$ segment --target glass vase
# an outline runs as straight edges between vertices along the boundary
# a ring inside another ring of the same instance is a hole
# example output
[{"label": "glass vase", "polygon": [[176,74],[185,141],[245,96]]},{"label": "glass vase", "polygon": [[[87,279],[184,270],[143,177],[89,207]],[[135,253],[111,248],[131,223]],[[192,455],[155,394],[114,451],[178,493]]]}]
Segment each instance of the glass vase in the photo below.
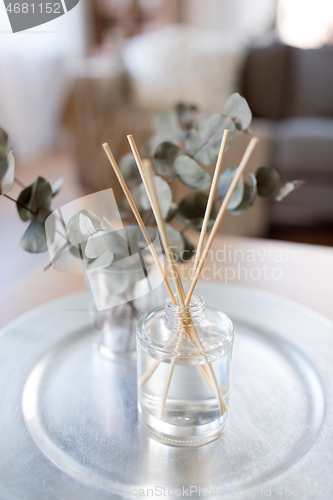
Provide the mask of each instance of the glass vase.
[{"label": "glass vase", "polygon": [[[156,265],[148,248],[142,248],[142,232],[136,227],[128,227],[123,232],[129,242],[130,253],[107,267],[96,266],[95,262],[93,266],[86,265],[86,280],[88,292],[90,318],[94,333],[94,341],[100,353],[110,359],[136,358],[136,330],[138,322],[144,313],[161,303],[165,297],[164,288],[162,284],[163,279]],[[162,250],[157,236],[153,242],[154,247],[158,256],[162,262]],[[149,229],[150,235],[153,240],[154,232]]]},{"label": "glass vase", "polygon": [[232,321],[223,313],[206,307],[203,298],[199,296],[193,296],[189,307],[183,308],[167,299],[165,307],[159,307],[145,314],[139,322],[137,331],[138,355],[138,407],[140,423],[149,434],[162,443],[176,446],[195,447],[205,444],[219,437],[226,427],[228,420],[228,412],[232,355],[234,335]]}]

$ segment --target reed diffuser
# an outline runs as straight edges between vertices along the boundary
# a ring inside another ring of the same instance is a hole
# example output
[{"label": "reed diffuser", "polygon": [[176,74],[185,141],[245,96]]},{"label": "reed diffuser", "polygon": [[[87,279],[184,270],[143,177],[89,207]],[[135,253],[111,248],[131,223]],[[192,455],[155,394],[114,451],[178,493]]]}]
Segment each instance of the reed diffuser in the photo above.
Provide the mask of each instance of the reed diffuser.
[{"label": "reed diffuser", "polygon": [[212,208],[218,180],[227,143],[229,131],[225,129],[223,136],[208,199],[193,268],[193,276],[186,294],[170,245],[156,190],[155,181],[150,161],[142,161],[133,138],[130,134],[128,139],[158,226],[171,277],[176,293],[174,294],[157,256],[139,212],[117,164],[107,144],[103,146],[158,268],[161,273],[169,296],[165,306],[157,308],[145,314],[139,323],[137,332],[138,352],[138,406],[141,423],[148,433],[163,443],[178,446],[198,446],[216,439],[224,430],[227,424],[233,339],[233,324],[223,313],[206,308],[203,297],[193,295],[199,276],[232,196],[258,142],[258,138],[252,138],[224,198],[205,246],[204,243]]}]

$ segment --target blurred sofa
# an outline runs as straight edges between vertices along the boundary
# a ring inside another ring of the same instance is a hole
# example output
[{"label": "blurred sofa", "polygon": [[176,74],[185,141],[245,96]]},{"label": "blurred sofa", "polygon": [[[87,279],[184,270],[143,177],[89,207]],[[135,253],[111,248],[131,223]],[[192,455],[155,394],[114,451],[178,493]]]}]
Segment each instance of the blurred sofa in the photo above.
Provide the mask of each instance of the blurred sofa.
[{"label": "blurred sofa", "polygon": [[248,51],[241,74],[240,91],[248,101],[254,116],[253,127],[260,126],[266,133],[266,138],[271,144],[269,163],[276,167],[284,179],[294,179],[301,178],[306,180],[306,184],[292,194],[281,203],[273,203],[271,209],[271,218],[274,223],[312,223],[318,221],[333,221],[333,46],[327,46],[317,49],[301,49],[288,46],[273,40],[264,46],[253,47]]}]

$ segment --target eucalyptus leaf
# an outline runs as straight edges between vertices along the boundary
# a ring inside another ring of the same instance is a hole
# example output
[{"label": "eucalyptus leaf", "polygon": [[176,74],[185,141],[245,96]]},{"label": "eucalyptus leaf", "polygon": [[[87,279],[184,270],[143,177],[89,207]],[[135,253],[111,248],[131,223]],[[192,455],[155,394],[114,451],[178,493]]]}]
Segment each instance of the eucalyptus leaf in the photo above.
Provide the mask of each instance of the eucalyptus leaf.
[{"label": "eucalyptus leaf", "polygon": [[86,215],[82,213],[80,213],[79,218],[79,228],[82,234],[88,237],[94,234],[95,232],[95,228],[92,223],[91,219]]},{"label": "eucalyptus leaf", "polygon": [[115,229],[113,225],[104,217],[102,217],[100,221],[100,229],[107,232],[111,232],[115,231]]},{"label": "eucalyptus leaf", "polygon": [[[207,204],[208,200],[208,195],[204,193],[198,192],[191,193],[182,200],[179,206],[178,211],[176,216],[178,221],[196,230],[200,231],[202,227]],[[216,211],[214,205],[213,205],[208,223],[208,227],[211,227],[213,225],[216,215]]]},{"label": "eucalyptus leaf", "polygon": [[[126,197],[124,196],[118,205],[119,214],[121,218],[122,219],[131,217],[132,213],[131,209]],[[138,205],[137,208],[139,209]]]},{"label": "eucalyptus leaf", "polygon": [[14,157],[12,152],[9,152],[7,156],[2,159],[0,166],[0,195],[8,193],[12,188],[14,184],[15,166],[15,162]]},{"label": "eucalyptus leaf", "polygon": [[8,136],[6,132],[0,127],[0,162],[6,157],[8,149]]},{"label": "eucalyptus leaf", "polygon": [[64,178],[60,177],[52,186],[52,197],[56,196],[62,187],[64,182]]},{"label": "eucalyptus leaf", "polygon": [[[225,197],[235,175],[238,168],[228,168],[223,172],[219,178],[217,185],[217,189],[222,201]],[[233,210],[238,207],[242,201],[244,194],[244,180],[242,175],[228,205],[227,210]]]},{"label": "eucalyptus leaf", "polygon": [[[164,219],[168,213],[172,200],[172,194],[171,189],[169,185],[165,180],[158,176],[154,176],[155,185],[162,215]],[[146,210],[150,209],[150,203],[146,193],[145,187],[142,183],[140,186],[140,200],[142,208]]]},{"label": "eucalyptus leaf", "polygon": [[256,172],[257,186],[258,195],[261,197],[267,197],[273,194],[279,184],[280,180],[280,174],[272,167],[268,167],[264,166],[259,168]]},{"label": "eucalyptus leaf", "polygon": [[252,114],[248,104],[246,100],[238,93],[233,93],[228,99],[226,103],[226,113],[235,123],[236,127],[240,130],[246,130],[251,123],[252,119]]},{"label": "eucalyptus leaf", "polygon": [[209,174],[197,164],[197,162],[188,156],[184,155],[180,155],[175,161],[175,169],[178,175],[180,180],[186,185],[192,188],[204,190],[208,189],[211,183],[211,178]]},{"label": "eucalyptus leaf", "polygon": [[45,230],[45,223],[40,221],[34,218],[29,225],[22,238],[20,242],[20,246],[26,251],[32,253],[39,253],[47,251],[47,242]]},{"label": "eucalyptus leaf", "polygon": [[250,184],[245,181],[244,184],[244,189],[243,198],[240,204],[234,209],[229,212],[233,214],[237,215],[242,213],[248,209],[254,204],[257,194],[257,183],[255,175],[253,173],[249,173],[250,180]]},{"label": "eucalyptus leaf", "polygon": [[202,164],[209,165],[214,162],[219,152],[223,134],[225,129],[229,129],[229,134],[226,149],[230,148],[235,136],[235,125],[231,118],[220,114],[214,114],[203,119],[198,123],[195,129],[189,131],[186,137],[185,144],[187,152]]},{"label": "eucalyptus leaf", "polygon": [[80,226],[80,215],[82,214],[88,217],[91,221],[93,226],[96,231],[100,228],[101,219],[95,214],[91,211],[87,209],[83,209],[72,216],[69,220],[66,226],[68,239],[75,247],[78,247],[80,243],[86,242],[88,238],[86,234],[82,233]]},{"label": "eucalyptus leaf", "polygon": [[155,133],[168,133],[170,132],[175,133],[179,133],[180,130],[176,113],[173,111],[162,111],[155,114],[153,118],[153,129]]},{"label": "eucalyptus leaf", "polygon": [[169,223],[175,216],[178,210],[178,205],[175,203],[173,202],[172,201],[168,212],[165,218],[165,222]]},{"label": "eucalyptus leaf", "polygon": [[253,204],[256,198],[257,194],[257,180],[255,174],[251,173],[247,174],[249,175],[251,183],[250,185],[251,189],[251,194],[250,203]]},{"label": "eucalyptus leaf", "polygon": [[24,189],[19,196],[18,200],[17,209],[20,217],[23,221],[27,221],[32,219],[38,215],[39,211],[49,210],[51,204],[52,198],[52,189],[50,185],[46,180],[41,177],[38,177],[36,182]]},{"label": "eucalyptus leaf", "polygon": [[252,186],[245,182],[244,185],[244,189],[243,198],[241,202],[235,209],[231,210],[230,211],[231,214],[238,215],[242,213],[252,206],[253,204],[253,191]]},{"label": "eucalyptus leaf", "polygon": [[52,197],[52,189],[50,184],[42,177],[38,177],[36,182],[33,185],[32,189],[32,193],[30,205],[31,210],[36,213],[41,209],[49,209],[51,205]]},{"label": "eucalyptus leaf", "polygon": [[197,192],[193,192],[186,196],[180,203],[178,209],[178,213],[184,217],[190,220],[204,217],[208,200],[208,195],[205,193]]},{"label": "eucalyptus leaf", "polygon": [[85,254],[87,258],[89,258],[94,259],[99,257],[103,254],[105,250],[105,246],[104,235],[102,232],[97,232],[88,237],[85,249]]},{"label": "eucalyptus leaf", "polygon": [[84,259],[86,242],[82,242],[78,247],[76,247],[71,244],[69,249],[71,254],[77,258],[82,259]]},{"label": "eucalyptus leaf", "polygon": [[180,260],[182,255],[182,253],[185,247],[185,243],[181,233],[170,225],[171,224],[166,224],[166,229],[170,245],[170,248],[175,258],[175,260]]},{"label": "eucalyptus leaf", "polygon": [[177,157],[181,154],[181,149],[173,143],[169,142],[162,142],[157,148],[155,152],[153,160],[155,168],[158,174],[165,176],[171,176],[175,171],[174,166],[174,162]]},{"label": "eucalyptus leaf", "polygon": [[198,108],[194,105],[190,105],[182,103],[178,103],[180,104],[177,104],[175,109],[180,125],[183,129],[189,130],[189,129],[193,128],[196,117],[198,110]]},{"label": "eucalyptus leaf", "polygon": [[113,227],[113,231],[109,228],[113,226],[109,223],[107,224],[103,223],[104,217],[101,222],[101,227],[104,231],[104,235],[105,245],[106,249],[111,250],[113,253],[115,259],[119,260],[119,258],[123,258],[127,255],[129,255],[128,244],[125,230],[116,231]]},{"label": "eucalyptus leaf", "polygon": [[[119,208],[120,216],[123,218],[128,218],[132,216],[133,214],[132,210],[128,202],[126,197],[124,197],[118,207]],[[142,183],[130,189],[130,193],[133,200],[135,204],[140,212],[142,208],[141,203],[141,191],[140,186]]]},{"label": "eucalyptus leaf", "polygon": [[[38,221],[44,224],[46,220],[52,212],[48,209],[43,208],[39,210],[37,214],[32,217],[33,219]],[[56,222],[55,217],[53,222],[51,222],[50,228],[55,228]]]},{"label": "eucalyptus leaf", "polygon": [[[203,224],[204,219],[203,217],[199,218],[188,219],[179,213],[177,213],[176,218],[178,221],[187,226],[196,230],[197,231],[201,231]],[[208,226],[206,227],[211,228],[213,225],[215,220],[212,215],[211,216],[208,222]]]},{"label": "eucalyptus leaf", "polygon": [[98,269],[103,269],[109,267],[112,263],[114,259],[114,255],[112,251],[110,250],[105,250],[105,251],[101,256],[96,258],[91,262],[87,265],[88,270],[90,271]]},{"label": "eucalyptus leaf", "polygon": [[26,221],[30,220],[32,216],[33,215],[31,211],[24,208],[24,206],[29,208],[31,200],[32,193],[33,191],[33,185],[30,185],[21,192],[17,200],[19,204],[17,204],[17,209],[21,220]]},{"label": "eucalyptus leaf", "polygon": [[134,158],[133,153],[129,153],[123,156],[122,156],[119,162],[119,168],[129,189],[130,189],[136,185],[141,181],[141,177]]},{"label": "eucalyptus leaf", "polygon": [[276,199],[277,201],[281,201],[283,199],[293,191],[297,189],[303,185],[305,181],[303,180],[294,180],[288,182],[280,188],[277,195],[276,194]]},{"label": "eucalyptus leaf", "polygon": [[154,154],[159,144],[166,141],[174,143],[175,145],[179,145],[180,141],[181,134],[181,130],[179,126],[177,117],[175,112],[162,112],[158,113],[154,116],[153,123],[154,135],[150,139],[148,145],[148,150],[151,155]]},{"label": "eucalyptus leaf", "polygon": [[182,253],[181,258],[182,262],[188,262],[192,258],[195,253],[195,247],[188,239],[183,233],[182,236],[184,243],[184,249]]}]

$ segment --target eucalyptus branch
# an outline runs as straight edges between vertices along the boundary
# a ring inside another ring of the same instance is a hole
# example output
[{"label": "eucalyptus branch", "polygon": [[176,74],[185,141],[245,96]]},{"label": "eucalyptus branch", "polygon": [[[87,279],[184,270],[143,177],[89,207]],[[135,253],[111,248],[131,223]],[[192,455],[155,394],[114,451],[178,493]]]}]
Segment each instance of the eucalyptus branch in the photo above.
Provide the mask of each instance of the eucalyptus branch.
[{"label": "eucalyptus branch", "polygon": [[28,207],[22,204],[13,198],[6,194],[2,195],[15,203],[22,208],[23,208],[28,211],[34,215],[37,215],[37,212],[35,212]]},{"label": "eucalyptus branch", "polygon": [[15,177],[14,180],[21,188],[26,188],[26,187],[20,180]]},{"label": "eucalyptus branch", "polygon": [[169,187],[173,182],[176,178],[177,178],[178,174],[176,171],[168,180],[167,183],[168,181]]},{"label": "eucalyptus branch", "polygon": [[208,144],[210,139],[208,139],[202,143],[193,154],[194,155],[190,155],[194,160],[195,158],[195,157],[200,150]]}]

